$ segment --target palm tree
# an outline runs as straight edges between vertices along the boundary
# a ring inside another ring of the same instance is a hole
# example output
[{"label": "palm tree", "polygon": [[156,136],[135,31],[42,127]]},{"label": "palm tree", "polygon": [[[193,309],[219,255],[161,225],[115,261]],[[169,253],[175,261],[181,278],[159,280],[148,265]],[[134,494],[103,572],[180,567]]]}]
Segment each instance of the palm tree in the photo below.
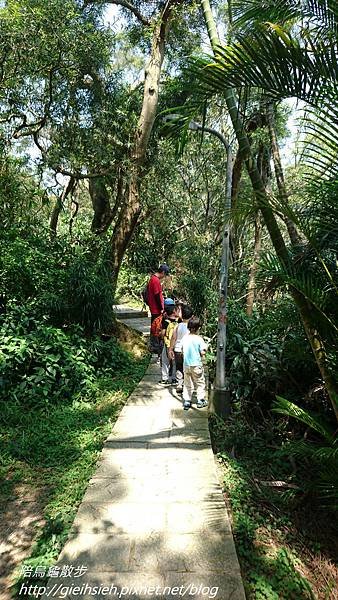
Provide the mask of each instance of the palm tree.
[{"label": "palm tree", "polygon": [[[335,176],[337,167],[336,162],[338,145],[337,66],[337,58],[334,50],[337,19],[333,2],[324,0],[296,2],[294,11],[290,1],[271,2],[265,9],[265,16],[273,14],[283,20],[298,17],[305,5],[302,14],[312,20],[312,30],[300,41],[279,24],[255,25],[261,3],[254,0],[243,4],[251,7],[251,11],[241,11],[241,20],[253,22],[251,29],[236,37],[236,42],[229,46],[222,46],[219,40],[209,1],[200,0],[214,56],[196,59],[193,71],[198,74],[201,94],[207,99],[216,94],[220,94],[224,97],[242,155],[245,159],[247,169],[258,204],[282,269],[287,272],[292,270],[291,258],[276,220],[270,200],[252,155],[250,146],[238,108],[238,104],[233,87],[259,87],[272,99],[283,99],[291,96],[306,101],[309,107],[308,128],[320,141],[320,160],[318,160],[318,141],[308,146],[307,156],[310,163],[325,169],[326,176]],[[325,384],[338,421],[338,385],[330,368],[325,345],[313,316],[311,304],[300,288],[291,283],[290,290],[300,313],[305,330],[315,356],[316,361]],[[324,33],[319,33],[316,24],[320,21],[325,24]],[[321,151],[324,145],[326,152]]]}]

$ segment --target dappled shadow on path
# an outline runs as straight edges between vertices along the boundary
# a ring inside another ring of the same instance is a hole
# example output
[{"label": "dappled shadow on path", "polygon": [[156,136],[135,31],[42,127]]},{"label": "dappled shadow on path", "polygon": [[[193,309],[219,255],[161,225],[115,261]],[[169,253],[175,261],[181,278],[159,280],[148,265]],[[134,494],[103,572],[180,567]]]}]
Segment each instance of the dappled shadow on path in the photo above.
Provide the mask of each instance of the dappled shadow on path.
[{"label": "dappled shadow on path", "polygon": [[[97,588],[96,597],[103,597],[102,587],[116,587],[118,593],[133,588],[132,598],[148,599],[147,587],[153,586],[168,590],[160,597],[175,598],[170,589],[174,586],[195,586],[196,591],[188,596],[196,599],[208,596],[202,594],[202,588],[211,590],[217,600],[244,600],[243,591],[234,544],[221,492],[216,479],[207,430],[190,433],[197,436],[204,433],[201,443],[185,440],[183,426],[149,433],[145,442],[144,434],[114,441],[110,438],[106,443],[95,475],[88,488],[75,520],[70,537],[60,557],[59,565],[85,566],[88,571],[80,583]],[[118,437],[124,431],[117,422]],[[55,585],[55,580],[49,580],[49,586]],[[194,426],[190,423],[185,434]],[[71,588],[67,597],[73,597]],[[203,421],[199,417],[190,421]]]},{"label": "dappled shadow on path", "polygon": [[[104,441],[98,431],[98,427],[104,420],[113,419],[122,406],[121,397],[115,404],[107,400],[100,405],[81,403],[78,407],[67,405],[55,407],[49,412],[36,410],[32,415],[13,412],[6,425],[6,435],[1,438],[0,453],[12,466],[0,483],[1,494],[0,545],[0,600],[8,600],[12,597],[10,588],[13,583],[13,572],[24,559],[31,555],[33,542],[38,542],[32,553],[38,556],[53,551],[69,526],[95,468],[97,457]],[[46,523],[46,506],[51,507]]]},{"label": "dappled shadow on path", "polygon": [[[182,408],[182,399],[171,389],[158,389],[157,376],[154,372],[145,377],[122,411],[113,431],[106,440],[96,471],[89,484],[75,519],[67,542],[57,564],[58,569],[70,567],[74,570],[65,578],[50,577],[45,597],[51,589],[54,598],[79,597],[77,587],[84,586],[81,598],[106,598],[110,585],[117,589],[109,595],[146,600],[151,597],[146,590],[151,586],[162,589],[161,598],[175,598],[178,594],[172,592],[172,586],[191,586],[189,597],[198,600],[209,597],[218,600],[245,600],[229,521],[215,471],[213,455],[211,451],[206,413],[193,408],[185,414]],[[75,577],[75,570],[83,567],[85,572],[79,577]],[[25,589],[18,597],[25,597]]]}]

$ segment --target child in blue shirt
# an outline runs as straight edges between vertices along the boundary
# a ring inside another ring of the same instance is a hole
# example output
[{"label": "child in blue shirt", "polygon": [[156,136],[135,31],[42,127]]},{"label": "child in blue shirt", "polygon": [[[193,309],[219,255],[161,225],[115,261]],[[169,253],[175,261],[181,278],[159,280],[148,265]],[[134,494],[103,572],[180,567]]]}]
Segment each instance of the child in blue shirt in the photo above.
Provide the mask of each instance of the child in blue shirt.
[{"label": "child in blue shirt", "polygon": [[192,392],[196,389],[197,401],[197,408],[201,408],[207,406],[205,398],[206,391],[205,388],[205,379],[202,358],[205,354],[207,346],[202,337],[197,334],[200,327],[200,320],[196,317],[192,317],[188,323],[188,327],[189,333],[182,338],[182,343],[184,378],[183,397],[183,404],[184,410],[188,410],[191,406]]}]

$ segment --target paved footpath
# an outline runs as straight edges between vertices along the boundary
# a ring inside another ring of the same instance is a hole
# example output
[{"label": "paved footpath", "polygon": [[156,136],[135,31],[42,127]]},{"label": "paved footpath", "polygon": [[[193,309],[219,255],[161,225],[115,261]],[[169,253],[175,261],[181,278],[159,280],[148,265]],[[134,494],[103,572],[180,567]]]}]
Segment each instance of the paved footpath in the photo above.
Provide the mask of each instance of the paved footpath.
[{"label": "paved footpath", "polygon": [[126,325],[134,329],[140,333],[145,337],[149,337],[150,333],[150,327],[151,321],[150,317],[146,317],[147,313],[144,309],[138,309],[127,307],[124,305],[114,305],[114,311],[117,319]]},{"label": "paved footpath", "polygon": [[105,443],[95,474],[89,485],[79,509],[69,538],[57,564],[76,567],[71,578],[50,578],[48,586],[49,597],[86,598],[120,598],[138,600],[186,598],[197,600],[212,598],[219,600],[246,600],[228,516],[216,474],[215,464],[210,442],[206,409],[183,411],[181,399],[171,387],[162,388],[159,384],[159,366],[151,363],[145,376],[130,397]]}]

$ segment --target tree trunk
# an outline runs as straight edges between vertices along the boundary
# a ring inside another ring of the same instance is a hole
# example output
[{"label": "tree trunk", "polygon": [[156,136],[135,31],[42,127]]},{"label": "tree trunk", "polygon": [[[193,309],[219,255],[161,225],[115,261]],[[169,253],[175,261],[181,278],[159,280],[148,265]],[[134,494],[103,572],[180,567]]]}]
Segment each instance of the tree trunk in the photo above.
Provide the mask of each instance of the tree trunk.
[{"label": "tree trunk", "polygon": [[70,177],[69,181],[64,187],[61,195],[57,198],[50,220],[50,234],[53,239],[57,234],[57,229],[59,216],[63,208],[64,203],[69,194],[73,192],[76,183],[76,179],[74,177]]},{"label": "tree trunk", "polygon": [[[243,170],[243,161],[241,156],[241,152],[238,150],[235,158],[233,166],[232,179],[232,185],[231,202],[232,212],[234,216],[236,215],[237,201],[239,192],[239,188]],[[230,236],[230,250],[232,263],[236,263],[238,256],[238,227],[235,219],[231,225]]]},{"label": "tree trunk", "polygon": [[54,238],[57,234],[58,219],[63,207],[63,203],[60,196],[59,196],[56,201],[51,215],[50,222],[50,236]]},{"label": "tree trunk", "polygon": [[130,159],[131,166],[129,173],[124,202],[117,219],[111,240],[111,259],[114,281],[116,282],[124,254],[138,222],[141,211],[140,192],[140,184],[143,174],[143,166],[145,161],[148,144],[155,120],[158,103],[160,76],[164,57],[165,45],[171,17],[174,5],[179,3],[178,0],[169,0],[165,5],[159,16],[159,20],[154,29],[152,40],[152,47],[150,59],[145,70],[145,77],[143,101],[142,108],[134,138]]},{"label": "tree trunk", "polygon": [[[273,103],[269,102],[267,105],[266,110],[267,122],[269,131],[270,141],[278,190],[282,206],[287,208],[288,204],[288,194],[286,188],[277,139],[275,122],[274,107]],[[290,239],[293,246],[298,246],[302,243],[296,227],[292,220],[287,215],[283,215],[283,219],[287,227]]]},{"label": "tree trunk", "polygon": [[[254,240],[254,247],[253,260],[250,269],[247,292],[246,305],[246,313],[249,317],[252,316],[254,301],[255,301],[256,283],[256,278],[261,250],[262,227],[260,213],[256,213],[254,224],[255,231]],[[259,145],[257,157],[257,166],[266,190],[271,176],[270,162],[271,158],[270,150],[262,141]]]},{"label": "tree trunk", "polygon": [[232,200],[231,198],[232,209],[234,209],[236,205],[237,197],[238,199],[239,187],[240,183],[243,169],[243,161],[241,155],[241,151],[238,149],[234,163],[233,169],[232,186]]},{"label": "tree trunk", "polygon": [[[289,255],[281,232],[269,203],[269,198],[263,182],[252,155],[249,141],[239,114],[235,92],[230,88],[226,88],[224,94],[227,106],[241,152],[245,160],[247,169],[258,204],[277,256],[282,264],[287,268],[289,264]],[[338,421],[338,385],[328,366],[324,345],[317,330],[312,323],[311,309],[303,295],[293,288],[290,289],[301,316],[302,321],[319,369],[331,401],[333,409]],[[201,0],[205,20],[212,48],[216,56],[218,51],[219,40],[211,9],[209,0]]]},{"label": "tree trunk", "polygon": [[92,232],[97,233],[106,229],[106,222],[110,220],[111,210],[108,191],[102,178],[93,178],[89,180],[89,191],[92,203],[94,214],[92,221],[91,228]]},{"label": "tree trunk", "polygon": [[257,213],[254,224],[255,228],[254,251],[253,261],[250,268],[250,272],[249,276],[247,296],[246,303],[246,313],[248,316],[252,316],[254,300],[255,299],[256,281],[256,275],[260,256],[261,248],[261,236],[262,230],[259,213],[258,215]]},{"label": "tree trunk", "polygon": [[124,192],[124,182],[122,170],[119,167],[117,174],[117,179],[115,183],[116,191],[114,206],[111,209],[110,200],[110,196],[106,186],[102,178],[93,178],[89,180],[89,188],[94,214],[91,227],[92,232],[99,234],[106,232],[118,213],[122,203]]}]

